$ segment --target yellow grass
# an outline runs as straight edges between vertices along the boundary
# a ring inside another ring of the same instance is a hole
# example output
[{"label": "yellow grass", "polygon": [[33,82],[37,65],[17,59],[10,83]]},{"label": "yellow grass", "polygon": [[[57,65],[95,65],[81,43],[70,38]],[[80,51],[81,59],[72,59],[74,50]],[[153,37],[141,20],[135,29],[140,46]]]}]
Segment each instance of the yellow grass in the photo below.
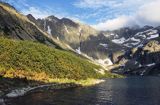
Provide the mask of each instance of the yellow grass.
[{"label": "yellow grass", "polygon": [[50,83],[60,83],[58,84],[69,83],[76,84],[82,86],[89,86],[97,84],[103,82],[103,80],[97,79],[87,78],[89,79],[83,80],[78,80],[63,78],[65,79],[53,78],[52,78],[49,76],[44,72],[39,73],[37,72],[33,72],[33,71],[31,72],[23,70],[12,70],[14,69],[5,70],[2,68],[0,68],[0,76],[4,77],[5,78],[17,78],[31,80],[39,82]]}]

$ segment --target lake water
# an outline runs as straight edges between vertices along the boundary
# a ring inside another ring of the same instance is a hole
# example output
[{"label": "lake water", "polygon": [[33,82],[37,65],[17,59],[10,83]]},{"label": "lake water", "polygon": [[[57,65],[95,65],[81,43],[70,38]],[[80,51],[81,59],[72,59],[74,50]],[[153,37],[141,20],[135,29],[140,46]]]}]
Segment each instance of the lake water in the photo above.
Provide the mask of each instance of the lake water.
[{"label": "lake water", "polygon": [[25,96],[12,99],[9,99],[7,103],[5,104],[10,105],[160,105],[160,78],[158,77],[129,77],[131,78],[121,79],[107,79],[106,82],[99,84],[95,86],[84,88],[74,88],[61,90],[53,91],[48,91],[32,93],[25,95]]}]

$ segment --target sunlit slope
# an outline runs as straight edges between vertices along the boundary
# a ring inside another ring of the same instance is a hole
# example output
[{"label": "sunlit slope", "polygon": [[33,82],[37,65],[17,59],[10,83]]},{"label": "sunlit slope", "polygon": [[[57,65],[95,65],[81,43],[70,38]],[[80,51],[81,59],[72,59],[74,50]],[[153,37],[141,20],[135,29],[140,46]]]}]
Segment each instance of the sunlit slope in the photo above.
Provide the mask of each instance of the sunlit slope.
[{"label": "sunlit slope", "polygon": [[90,62],[75,55],[69,52],[65,51],[63,51],[53,48],[47,46],[42,44],[29,41],[22,41],[12,40],[8,39],[0,38],[0,66],[5,70],[11,69],[12,68],[14,70],[23,70],[31,72],[36,72],[41,73],[39,72],[44,72],[49,76],[53,78],[59,78],[78,79],[97,78],[104,77],[104,76],[108,77],[112,77],[112,74],[111,74],[107,72],[103,75],[97,72],[96,70],[100,69],[100,67],[91,63]]}]

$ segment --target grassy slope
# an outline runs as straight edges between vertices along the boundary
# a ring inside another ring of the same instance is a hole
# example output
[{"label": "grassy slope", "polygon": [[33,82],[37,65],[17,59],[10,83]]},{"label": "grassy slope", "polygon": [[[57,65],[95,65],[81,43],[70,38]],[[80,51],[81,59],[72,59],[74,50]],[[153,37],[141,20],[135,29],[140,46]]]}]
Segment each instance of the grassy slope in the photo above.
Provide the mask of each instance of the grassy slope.
[{"label": "grassy slope", "polygon": [[[86,60],[79,57],[69,52],[65,51],[58,50],[54,48],[52,48],[42,44],[29,41],[20,41],[8,39],[0,38],[0,69],[0,74],[7,77],[15,77],[13,76],[21,77],[19,75],[24,78],[28,76],[33,77],[31,73],[41,75],[40,77],[49,78],[65,78],[79,80],[79,79],[96,78],[105,77],[103,76],[109,77],[113,77],[113,75],[107,72],[106,75],[102,75],[96,72],[95,69],[99,69],[100,67],[91,63],[90,63]],[[38,78],[35,74],[33,78]]]}]

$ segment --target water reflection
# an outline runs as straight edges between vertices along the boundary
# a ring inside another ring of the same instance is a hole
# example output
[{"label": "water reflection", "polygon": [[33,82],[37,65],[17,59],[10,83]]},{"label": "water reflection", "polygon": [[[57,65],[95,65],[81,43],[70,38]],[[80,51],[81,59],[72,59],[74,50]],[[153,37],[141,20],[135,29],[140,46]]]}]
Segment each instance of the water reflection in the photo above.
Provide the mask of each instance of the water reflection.
[{"label": "water reflection", "polygon": [[49,91],[33,93],[29,94],[25,96],[13,99],[9,99],[7,103],[5,104],[10,105],[159,105],[160,103],[160,78],[158,77],[130,77],[132,78],[120,79],[107,79],[106,82],[92,87],[84,88],[75,88],[62,90],[54,91]]}]

